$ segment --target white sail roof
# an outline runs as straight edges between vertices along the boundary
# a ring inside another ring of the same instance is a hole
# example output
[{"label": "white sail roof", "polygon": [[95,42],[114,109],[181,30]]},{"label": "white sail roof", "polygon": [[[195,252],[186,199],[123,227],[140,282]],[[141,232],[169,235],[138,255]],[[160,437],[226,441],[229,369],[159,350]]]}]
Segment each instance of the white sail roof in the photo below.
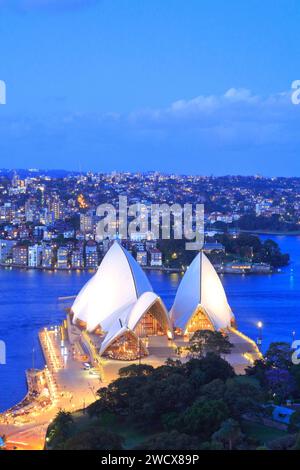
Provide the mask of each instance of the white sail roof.
[{"label": "white sail roof", "polygon": [[86,284],[81,290],[74,302],[72,309],[74,315],[73,322],[76,323],[78,319],[87,324],[86,327],[89,332],[93,332],[99,325],[106,334],[102,343],[100,353],[102,354],[112,342],[127,330],[133,331],[141,318],[155,302],[159,300],[171,333],[172,327],[168,314],[160,298],[154,293],[146,275],[132,256],[121,246],[116,241],[109,250],[102,261],[97,272]]},{"label": "white sail roof", "polygon": [[147,277],[131,255],[119,244],[115,242],[105,256],[96,273],[81,290],[76,299],[72,307],[74,314],[74,322],[78,319],[86,323],[88,331],[93,331],[98,325],[103,323],[114,312],[135,303],[144,292],[153,291]]},{"label": "white sail roof", "polygon": [[227,300],[223,286],[216,271],[204,253],[200,252],[193,261],[182,279],[176,294],[175,300],[170,313],[174,326],[178,327],[185,331],[188,322],[198,307],[202,307],[216,330],[230,326],[233,314]]},{"label": "white sail roof", "polygon": [[[109,317],[107,324],[109,323],[108,333],[103,340],[100,351],[100,355],[119,337],[127,330],[133,332],[138,323],[146,312],[159,300],[163,314],[164,313],[170,334],[172,335],[172,325],[168,313],[159,297],[153,292],[144,292],[141,296],[134,304],[126,308],[119,310]],[[105,324],[103,324],[104,328],[105,330]]]}]

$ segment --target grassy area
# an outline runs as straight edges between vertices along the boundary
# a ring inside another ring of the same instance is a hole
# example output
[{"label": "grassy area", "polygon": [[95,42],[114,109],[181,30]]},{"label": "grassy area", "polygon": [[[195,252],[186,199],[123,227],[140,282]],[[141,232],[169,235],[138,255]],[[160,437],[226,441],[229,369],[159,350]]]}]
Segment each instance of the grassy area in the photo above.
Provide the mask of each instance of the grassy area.
[{"label": "grassy area", "polygon": [[285,431],[270,427],[266,426],[262,424],[254,423],[248,421],[244,421],[242,425],[242,429],[245,434],[249,437],[259,440],[260,444],[263,445],[273,440],[288,435]]}]

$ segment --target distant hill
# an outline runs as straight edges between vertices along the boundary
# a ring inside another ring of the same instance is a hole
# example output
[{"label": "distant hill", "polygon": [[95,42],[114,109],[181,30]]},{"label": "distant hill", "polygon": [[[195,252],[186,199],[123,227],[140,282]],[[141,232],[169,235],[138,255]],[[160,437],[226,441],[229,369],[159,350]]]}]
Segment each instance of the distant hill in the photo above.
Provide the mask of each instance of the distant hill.
[{"label": "distant hill", "polygon": [[15,172],[22,178],[45,175],[54,178],[63,178],[70,175],[74,175],[78,174],[78,172],[59,169],[48,169],[50,170],[44,169],[0,169],[0,175],[5,176],[10,176]]}]

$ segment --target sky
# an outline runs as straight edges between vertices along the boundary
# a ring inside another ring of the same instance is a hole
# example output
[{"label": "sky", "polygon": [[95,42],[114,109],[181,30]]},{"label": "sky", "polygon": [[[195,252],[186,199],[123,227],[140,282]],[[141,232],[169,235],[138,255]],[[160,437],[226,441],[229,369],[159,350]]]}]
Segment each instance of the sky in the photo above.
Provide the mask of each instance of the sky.
[{"label": "sky", "polygon": [[0,77],[6,84],[6,105],[0,105],[0,168],[56,168],[87,171],[143,171],[156,170],[171,173],[198,174],[260,174],[268,176],[300,176],[300,106],[291,103],[291,83],[300,78],[300,3],[296,0],[213,0],[0,0],[0,42],[1,46]]}]

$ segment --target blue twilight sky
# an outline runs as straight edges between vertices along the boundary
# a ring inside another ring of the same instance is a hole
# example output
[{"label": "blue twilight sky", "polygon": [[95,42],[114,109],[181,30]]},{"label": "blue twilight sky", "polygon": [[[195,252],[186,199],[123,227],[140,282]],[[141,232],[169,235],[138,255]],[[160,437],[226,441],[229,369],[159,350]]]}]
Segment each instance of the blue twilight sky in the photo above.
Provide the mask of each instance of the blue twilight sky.
[{"label": "blue twilight sky", "polygon": [[25,167],[77,169],[102,171],[119,170],[158,170],[172,172],[206,174],[232,174],[300,175],[300,106],[292,105],[290,97],[292,80],[300,79],[300,4],[297,0],[132,0],[0,0],[0,33],[1,47],[0,78],[7,83],[7,104],[0,107],[0,167]]}]

